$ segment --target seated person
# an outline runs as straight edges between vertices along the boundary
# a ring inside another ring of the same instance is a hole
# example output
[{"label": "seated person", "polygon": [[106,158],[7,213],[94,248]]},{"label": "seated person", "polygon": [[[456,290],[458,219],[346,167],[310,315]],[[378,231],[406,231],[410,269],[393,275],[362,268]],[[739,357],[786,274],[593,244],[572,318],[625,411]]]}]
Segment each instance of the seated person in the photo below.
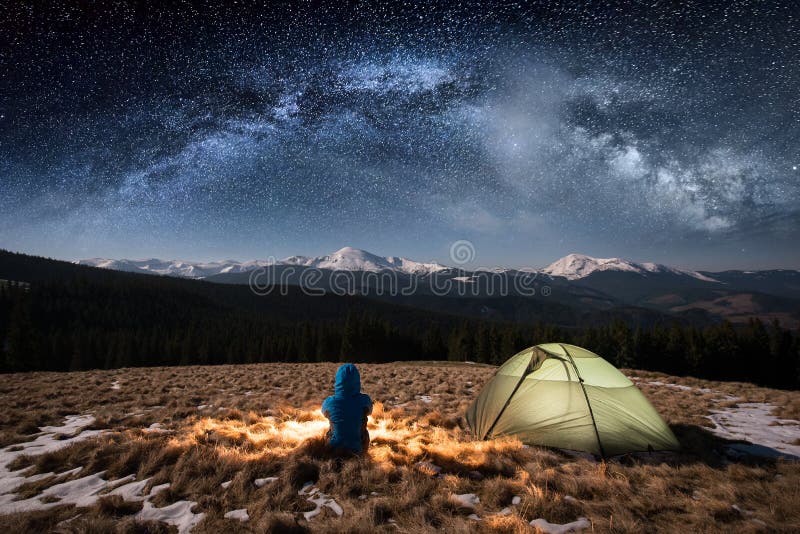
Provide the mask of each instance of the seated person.
[{"label": "seated person", "polygon": [[330,420],[330,429],[326,437],[330,446],[337,451],[356,453],[364,452],[368,447],[370,438],[366,427],[368,415],[372,412],[372,401],[369,396],[360,392],[360,377],[359,372],[355,365],[347,363],[340,366],[336,374],[334,395],[326,398],[322,405],[322,412]]}]

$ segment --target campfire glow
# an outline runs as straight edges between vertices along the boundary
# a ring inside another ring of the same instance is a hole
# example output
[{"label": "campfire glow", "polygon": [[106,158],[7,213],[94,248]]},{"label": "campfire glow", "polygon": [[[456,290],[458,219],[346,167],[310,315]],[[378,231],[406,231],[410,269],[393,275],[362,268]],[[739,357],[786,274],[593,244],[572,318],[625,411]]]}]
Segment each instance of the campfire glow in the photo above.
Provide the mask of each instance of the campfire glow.
[{"label": "campfire glow", "polygon": [[[489,442],[472,440],[469,434],[458,428],[448,429],[427,423],[422,419],[395,412],[385,412],[381,403],[376,403],[373,413],[367,420],[371,441],[368,453],[372,460],[381,464],[407,465],[422,460],[458,465],[460,469],[476,469],[490,465],[494,456],[501,451],[522,451],[522,445],[517,439],[495,440]],[[288,455],[310,440],[321,439],[329,428],[329,423],[319,409],[309,410],[289,409],[276,416],[261,416],[252,412],[235,419],[223,419],[203,418],[192,426],[189,435],[185,438],[199,443],[214,444],[221,454],[230,454],[255,458],[264,455]]]}]

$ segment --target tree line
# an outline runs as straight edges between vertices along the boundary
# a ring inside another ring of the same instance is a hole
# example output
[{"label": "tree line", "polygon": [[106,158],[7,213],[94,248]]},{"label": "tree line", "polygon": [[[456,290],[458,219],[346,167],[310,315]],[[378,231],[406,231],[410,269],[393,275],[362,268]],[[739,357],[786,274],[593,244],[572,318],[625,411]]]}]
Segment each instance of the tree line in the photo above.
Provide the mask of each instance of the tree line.
[{"label": "tree line", "polygon": [[360,299],[348,300],[291,295],[281,297],[281,306],[249,302],[253,296],[236,288],[201,286],[197,292],[186,291],[184,286],[140,276],[93,279],[78,277],[23,286],[0,284],[0,371],[61,371],[146,366],[272,362],[312,362],[331,361],[384,362],[402,360],[465,360],[499,365],[524,347],[554,341],[576,344],[598,353],[618,367],[636,368],[712,379],[745,381],[783,388],[797,388],[800,384],[800,335],[773,322],[766,324],[756,318],[741,326],[724,323],[698,327],[679,322],[643,327],[616,320],[600,327],[562,327],[544,322],[514,323],[465,318]]}]

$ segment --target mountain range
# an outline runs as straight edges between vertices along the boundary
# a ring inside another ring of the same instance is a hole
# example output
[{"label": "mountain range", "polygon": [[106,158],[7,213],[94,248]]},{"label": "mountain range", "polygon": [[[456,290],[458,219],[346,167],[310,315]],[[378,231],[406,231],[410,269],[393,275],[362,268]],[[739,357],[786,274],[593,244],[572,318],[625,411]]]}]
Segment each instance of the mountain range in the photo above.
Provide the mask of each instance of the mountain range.
[{"label": "mountain range", "polygon": [[317,257],[299,256],[292,256],[279,260],[253,260],[241,262],[234,260],[225,260],[213,262],[195,262],[179,260],[144,259],[140,260],[95,258],[78,260],[78,264],[123,271],[193,278],[205,278],[220,274],[248,272],[258,268],[275,265],[290,265],[321,269],[376,272],[385,270],[408,274],[428,274],[450,269],[442,264],[419,262],[400,257],[381,257],[363,250],[350,247],[346,247],[327,255]]},{"label": "mountain range", "polygon": [[[465,270],[454,267],[450,267],[434,262],[421,262],[394,256],[382,257],[354,247],[345,247],[330,254],[316,257],[302,256],[292,256],[279,260],[253,260],[241,262],[234,260],[226,260],[211,262],[197,262],[178,260],[144,259],[140,260],[95,258],[78,260],[78,264],[116,270],[192,278],[205,278],[220,274],[247,272],[262,267],[278,265],[290,265],[319,269],[376,272],[389,271],[412,275],[422,275]],[[619,258],[596,258],[580,254],[570,254],[557,260],[543,269],[510,269],[496,268],[490,272],[534,272],[555,277],[562,277],[568,280],[580,280],[595,273],[612,271],[638,274],[644,276],[662,274],[692,277],[707,282],[720,282],[711,275],[649,262],[639,263]],[[738,271],[745,274],[749,271]]]},{"label": "mountain range", "polygon": [[[87,259],[75,263],[108,269],[198,279],[216,283],[247,285],[254,269],[264,268],[276,285],[305,286],[326,290],[336,289],[340,272],[352,273],[347,293],[358,293],[405,305],[446,312],[520,321],[550,313],[559,314],[580,310],[598,315],[598,320],[603,320],[603,313],[634,315],[646,322],[651,313],[667,314],[701,324],[723,320],[742,323],[753,317],[780,321],[785,327],[800,327],[800,270],[727,271],[713,272],[688,270],[655,263],[640,263],[618,258],[598,258],[572,253],[541,269],[511,269],[473,270],[391,256],[385,257],[349,246],[329,254],[317,257],[293,256],[278,260],[198,262],[153,259],[139,260]],[[378,279],[386,274],[400,291],[387,291]],[[316,270],[315,277],[306,276],[311,268]],[[520,283],[533,292],[520,291]]]}]

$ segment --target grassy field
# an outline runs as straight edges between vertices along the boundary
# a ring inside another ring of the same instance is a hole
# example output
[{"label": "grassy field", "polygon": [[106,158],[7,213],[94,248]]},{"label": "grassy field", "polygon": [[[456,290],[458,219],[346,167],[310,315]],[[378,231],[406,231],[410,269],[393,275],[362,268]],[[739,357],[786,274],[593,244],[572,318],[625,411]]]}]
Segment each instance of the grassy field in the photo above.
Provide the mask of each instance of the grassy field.
[{"label": "grassy field", "polygon": [[336,364],[267,364],[211,367],[148,368],[72,373],[32,373],[0,376],[0,443],[7,466],[0,483],[0,526],[11,532],[158,532],[176,528],[202,532],[532,532],[535,518],[563,525],[586,517],[590,530],[601,532],[800,532],[800,463],[779,460],[733,459],[723,454],[726,441],[709,433],[709,413],[745,402],[767,402],[777,407],[776,416],[800,419],[800,393],[776,391],[745,384],[713,382],[626,370],[671,426],[684,448],[677,454],[656,453],[601,462],[561,451],[525,446],[517,440],[473,441],[462,414],[495,368],[479,365],[398,363],[382,365],[360,365],[363,388],[377,403],[369,424],[372,440],[368,456],[343,461],[328,457],[321,439],[328,426],[317,408],[332,389]]}]

